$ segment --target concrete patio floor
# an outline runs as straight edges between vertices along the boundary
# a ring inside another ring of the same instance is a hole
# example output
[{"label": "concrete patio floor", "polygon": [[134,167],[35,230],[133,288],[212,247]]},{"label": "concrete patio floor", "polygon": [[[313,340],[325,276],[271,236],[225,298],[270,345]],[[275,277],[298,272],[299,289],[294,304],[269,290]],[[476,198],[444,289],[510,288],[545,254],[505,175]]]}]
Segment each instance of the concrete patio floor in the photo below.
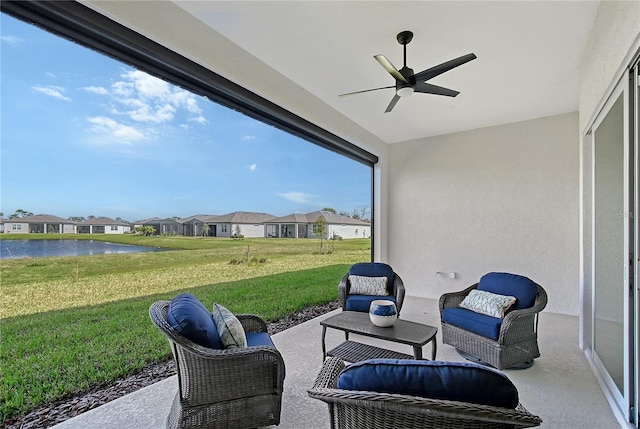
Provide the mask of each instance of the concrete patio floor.
[{"label": "concrete patio floor", "polygon": [[[624,427],[617,420],[600,388],[584,354],[578,347],[578,318],[550,313],[541,313],[539,325],[539,344],[542,355],[529,370],[504,370],[518,388],[521,402],[530,412],[543,418],[543,428],[577,428],[608,429]],[[284,429],[311,429],[330,428],[329,417],[326,405],[307,396],[307,390],[313,383],[322,362],[320,320],[341,310],[334,311],[274,335],[273,340],[285,359],[286,373],[281,424],[276,427]],[[173,376],[54,426],[55,429],[163,429],[172,400],[177,390],[177,377]],[[437,300],[407,297],[402,312],[401,318],[440,327]],[[438,360],[463,361],[453,347],[441,344],[441,336],[438,332]],[[411,347],[378,340],[352,336],[352,339],[411,354]],[[327,347],[331,348],[344,340],[344,334],[334,330],[327,330]],[[431,344],[424,346],[424,356],[431,356]]]}]

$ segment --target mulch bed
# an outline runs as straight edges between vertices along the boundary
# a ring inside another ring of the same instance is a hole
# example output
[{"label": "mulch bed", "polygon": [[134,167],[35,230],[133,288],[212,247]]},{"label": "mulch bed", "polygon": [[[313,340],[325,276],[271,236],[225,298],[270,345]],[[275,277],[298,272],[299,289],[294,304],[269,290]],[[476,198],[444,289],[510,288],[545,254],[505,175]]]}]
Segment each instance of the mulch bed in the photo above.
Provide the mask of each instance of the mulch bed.
[{"label": "mulch bed", "polygon": [[[2,427],[6,429],[35,429],[48,428],[132,392],[162,380],[176,374],[174,362],[172,358],[165,361],[149,365],[137,373],[125,378],[117,380],[109,385],[96,386],[87,391],[76,394],[37,408],[26,414],[8,421]],[[338,301],[334,301],[326,304],[306,308],[282,319],[268,324],[268,331],[272,335],[333,310],[339,307]]]}]

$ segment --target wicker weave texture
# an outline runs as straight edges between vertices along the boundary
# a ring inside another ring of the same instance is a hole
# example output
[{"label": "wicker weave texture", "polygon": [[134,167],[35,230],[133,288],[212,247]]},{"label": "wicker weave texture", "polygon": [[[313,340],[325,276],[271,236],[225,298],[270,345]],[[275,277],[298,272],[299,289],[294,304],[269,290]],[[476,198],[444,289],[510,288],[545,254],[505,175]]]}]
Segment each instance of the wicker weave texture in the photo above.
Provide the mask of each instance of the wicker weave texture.
[{"label": "wicker weave texture", "polygon": [[440,429],[455,428],[498,428],[522,428],[539,426],[543,420],[524,409],[521,405],[515,409],[511,409],[443,400],[437,400],[412,396],[371,392],[341,390],[336,388],[338,376],[344,367],[343,361],[336,358],[327,358],[312,388],[307,391],[310,397],[324,401],[328,404],[332,429],[349,429],[392,428],[413,429],[436,428]]},{"label": "wicker weave texture", "polygon": [[[397,315],[399,318],[405,295],[405,288],[402,280],[398,274],[394,273],[393,290],[392,294],[396,300]],[[338,286],[339,298],[339,302],[343,311],[346,310],[346,301],[350,290],[349,273],[346,273],[341,280]]]},{"label": "wicker weave texture", "polygon": [[[537,339],[537,321],[538,313],[544,309],[547,303],[547,294],[543,287],[537,284],[538,292],[533,306],[526,309],[509,311],[503,320],[497,341],[474,333],[442,321],[442,333],[443,343],[451,345],[457,349],[474,356],[486,363],[498,369],[504,369],[531,362],[540,355]],[[438,302],[441,316],[444,308],[456,308],[472,289],[477,289],[477,283],[461,291],[443,294]]]},{"label": "wicker weave texture", "polygon": [[365,360],[377,358],[394,359],[413,359],[414,356],[373,346],[352,341],[345,341],[327,353],[328,356],[338,357],[349,362],[357,362]]},{"label": "wicker weave texture", "polygon": [[[169,301],[159,301],[150,306],[150,318],[169,340],[177,367],[179,389],[173,402],[167,421],[167,427],[171,429],[184,428],[215,428],[244,429],[279,424],[280,420],[283,385],[285,376],[285,367],[283,358],[276,348],[263,346],[226,350],[209,349],[198,345],[176,332],[168,323],[166,317]],[[246,332],[267,332],[267,326],[265,321],[254,315],[237,315]]]}]

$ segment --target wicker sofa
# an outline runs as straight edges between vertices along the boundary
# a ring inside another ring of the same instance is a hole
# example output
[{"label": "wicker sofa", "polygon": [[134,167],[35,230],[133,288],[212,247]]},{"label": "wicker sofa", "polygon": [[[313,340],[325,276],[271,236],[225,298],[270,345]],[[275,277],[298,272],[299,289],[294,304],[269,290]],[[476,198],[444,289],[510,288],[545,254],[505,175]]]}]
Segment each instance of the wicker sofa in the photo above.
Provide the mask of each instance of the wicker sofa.
[{"label": "wicker sofa", "polygon": [[345,366],[342,360],[330,356],[324,363],[312,387],[307,391],[310,397],[328,403],[331,429],[359,429],[382,428],[423,429],[431,428],[444,429],[468,429],[489,428],[494,429],[534,427],[541,425],[542,419],[530,413],[518,403],[517,408],[509,408],[448,400],[436,399],[393,393],[385,393],[370,391],[345,390],[338,388],[338,380]]},{"label": "wicker sofa", "polygon": [[[405,288],[402,280],[398,274],[387,264],[377,262],[369,263],[361,262],[351,266],[349,272],[344,275],[338,286],[339,300],[342,310],[368,312],[370,301],[378,299],[390,299],[395,302],[397,310],[397,315],[399,318],[405,295]],[[352,293],[352,286],[349,278],[351,275],[369,277],[385,277],[388,279],[386,285],[386,291],[384,295],[361,295]]]},{"label": "wicker sofa", "polygon": [[[248,347],[232,349],[215,349],[201,346],[177,332],[168,321],[167,314],[170,301],[160,301],[152,304],[149,311],[152,321],[169,340],[177,368],[178,389],[167,420],[167,428],[234,428],[239,429],[278,425],[280,421],[285,366],[282,356],[275,347],[267,345],[252,345],[248,339]],[[240,315],[235,315],[242,325],[249,339],[254,334],[268,339],[266,321],[254,315]]]},{"label": "wicker sofa", "polygon": [[[532,365],[534,359],[540,356],[537,338],[538,315],[547,305],[547,295],[544,288],[526,277],[507,273],[488,273],[477,283],[461,291],[443,294],[438,302],[441,318],[443,343],[453,345],[465,358],[490,365],[500,370],[515,367],[526,368]],[[488,289],[495,285],[502,294],[509,294],[523,285],[533,291],[531,299],[532,303],[520,305],[520,297],[515,304],[500,320],[459,308],[464,299],[474,290],[481,288],[483,284],[489,284]],[[492,339],[484,332],[474,329],[472,318],[478,318],[478,324],[493,324],[498,330]],[[464,315],[454,322],[451,316],[453,312]]]}]

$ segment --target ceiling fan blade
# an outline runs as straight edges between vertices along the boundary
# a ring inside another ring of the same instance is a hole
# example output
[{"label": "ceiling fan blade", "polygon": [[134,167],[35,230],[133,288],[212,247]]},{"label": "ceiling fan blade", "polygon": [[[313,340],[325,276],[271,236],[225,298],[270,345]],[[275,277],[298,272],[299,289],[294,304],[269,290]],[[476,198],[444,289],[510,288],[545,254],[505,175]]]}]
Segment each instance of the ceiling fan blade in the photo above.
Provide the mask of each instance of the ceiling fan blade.
[{"label": "ceiling fan blade", "polygon": [[424,82],[418,82],[414,88],[414,92],[425,93],[446,96],[452,97],[456,97],[460,92],[453,90]]},{"label": "ceiling fan blade", "polygon": [[344,97],[352,95],[358,94],[385,89],[395,88],[395,85],[391,86],[388,86],[384,87],[376,88],[365,90],[352,92],[348,93],[340,94],[339,97]]},{"label": "ceiling fan blade", "polygon": [[389,60],[382,54],[374,55],[374,57],[394,78],[398,81],[405,83],[409,83],[407,80]]},{"label": "ceiling fan blade", "polygon": [[394,107],[401,97],[396,94],[394,94],[394,96],[391,101],[387,107],[385,111],[385,113],[391,112]]},{"label": "ceiling fan blade", "polygon": [[475,54],[471,53],[457,58],[438,65],[423,71],[415,74],[416,82],[424,82],[432,78],[468,62],[477,58]]}]

